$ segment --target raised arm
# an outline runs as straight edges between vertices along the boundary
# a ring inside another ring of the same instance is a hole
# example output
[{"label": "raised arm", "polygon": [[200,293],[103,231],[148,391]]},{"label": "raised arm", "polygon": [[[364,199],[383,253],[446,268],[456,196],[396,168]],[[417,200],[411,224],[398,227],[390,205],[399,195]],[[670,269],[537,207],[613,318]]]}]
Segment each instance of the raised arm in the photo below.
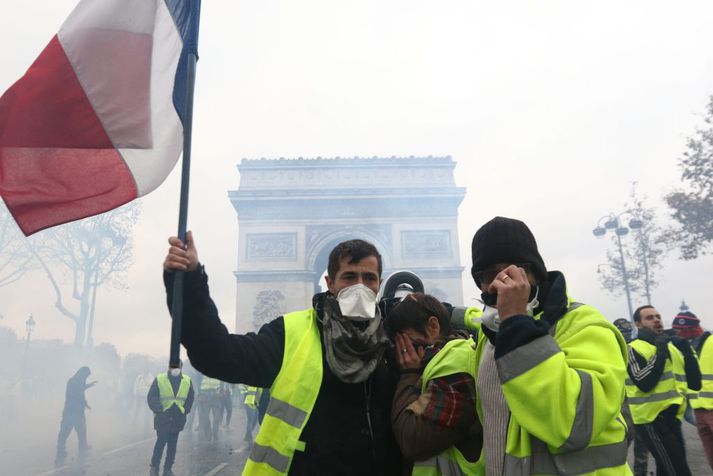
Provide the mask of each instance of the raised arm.
[{"label": "raised arm", "polygon": [[176,237],[169,238],[170,249],[164,263],[164,282],[166,289],[168,306],[170,311],[173,294],[173,280],[176,272],[185,272],[183,295],[183,313],[181,342],[186,349],[192,365],[203,374],[228,382],[243,383],[260,387],[269,387],[276,377],[281,366],[284,346],[284,325],[281,317],[263,326],[258,334],[250,333],[243,335],[231,334],[220,320],[218,311],[210,296],[207,275],[198,261],[198,254],[191,232],[187,233],[187,247]]}]

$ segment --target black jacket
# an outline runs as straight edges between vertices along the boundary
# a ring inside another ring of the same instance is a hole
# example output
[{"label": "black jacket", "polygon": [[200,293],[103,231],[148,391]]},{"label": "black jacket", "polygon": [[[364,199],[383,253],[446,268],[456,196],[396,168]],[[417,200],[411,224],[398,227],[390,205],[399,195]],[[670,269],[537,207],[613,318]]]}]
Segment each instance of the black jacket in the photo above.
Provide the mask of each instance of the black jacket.
[{"label": "black jacket", "polygon": [[[400,473],[400,454],[392,433],[390,423],[390,411],[397,378],[395,367],[384,359],[366,382],[355,384],[344,383],[331,372],[323,353],[323,378],[313,410],[300,438],[306,444],[304,452],[295,452],[289,475],[392,475]],[[201,269],[186,274],[184,282],[184,312],[182,330],[182,342],[194,367],[204,374],[230,383],[240,383],[268,389],[279,373],[283,357],[285,339],[283,318],[279,317],[263,326],[259,332],[242,335],[230,334],[219,318],[217,310],[209,295],[207,274]],[[172,295],[173,273],[163,273],[170,307]],[[324,296],[316,295],[314,303],[319,303]]]},{"label": "black jacket", "polygon": [[[177,433],[183,430],[186,422],[186,416],[191,410],[194,399],[194,392],[192,382],[191,382],[188,395],[184,405],[185,413],[184,415],[175,404],[165,411],[163,411],[160,399],[160,394],[158,386],[158,381],[155,377],[147,395],[147,400],[149,407],[154,413],[154,429],[159,432]],[[181,376],[175,377],[169,374],[168,378],[175,396],[180,386]]]},{"label": "black jacket", "polygon": [[82,367],[68,380],[65,395],[65,403],[63,411],[63,416],[68,417],[77,417],[84,416],[85,409],[89,408],[85,396],[85,391],[93,385],[85,383],[90,373],[89,367]]}]

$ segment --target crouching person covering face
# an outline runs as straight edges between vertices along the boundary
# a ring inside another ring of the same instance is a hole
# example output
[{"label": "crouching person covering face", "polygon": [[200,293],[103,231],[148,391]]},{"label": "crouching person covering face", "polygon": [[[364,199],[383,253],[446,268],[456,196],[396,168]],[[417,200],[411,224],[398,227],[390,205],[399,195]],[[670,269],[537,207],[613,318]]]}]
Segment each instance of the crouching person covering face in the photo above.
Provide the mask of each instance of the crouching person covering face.
[{"label": "crouching person covering face", "polygon": [[445,307],[434,297],[418,293],[409,295],[389,313],[388,328],[394,339],[402,375],[397,386],[392,409],[392,424],[396,438],[405,458],[413,462],[412,468],[405,468],[405,473],[419,476],[460,475],[475,475],[482,444],[482,429],[475,411],[475,358],[474,341],[466,334],[450,333],[450,317]]},{"label": "crouching person covering face", "polygon": [[556,271],[547,271],[529,227],[519,220],[497,217],[476,231],[472,244],[472,275],[485,303],[477,346],[477,371],[478,413],[484,428],[484,461],[487,475],[628,475],[626,426],[621,415],[626,375],[626,345],[622,336],[594,307],[576,302],[568,296],[564,274]]}]

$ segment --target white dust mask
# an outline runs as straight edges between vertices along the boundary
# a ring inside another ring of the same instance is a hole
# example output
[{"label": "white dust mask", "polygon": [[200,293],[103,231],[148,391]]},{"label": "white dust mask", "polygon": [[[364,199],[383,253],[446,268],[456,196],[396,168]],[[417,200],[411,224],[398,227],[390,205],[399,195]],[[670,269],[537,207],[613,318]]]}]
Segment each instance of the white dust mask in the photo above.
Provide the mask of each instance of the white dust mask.
[{"label": "white dust mask", "polygon": [[342,316],[351,318],[372,319],[376,316],[376,293],[363,284],[359,283],[342,289],[336,296]]},{"label": "white dust mask", "polygon": [[169,371],[170,375],[174,377],[177,377],[181,375],[181,369],[179,368],[170,368]]},{"label": "white dust mask", "polygon": [[[481,319],[484,325],[494,332],[498,332],[501,322],[497,308],[491,306],[485,305]],[[526,309],[526,313],[531,316],[534,316],[534,310],[539,306],[539,302],[537,298],[539,291],[539,287],[536,287],[534,296],[531,301],[527,303]]]}]

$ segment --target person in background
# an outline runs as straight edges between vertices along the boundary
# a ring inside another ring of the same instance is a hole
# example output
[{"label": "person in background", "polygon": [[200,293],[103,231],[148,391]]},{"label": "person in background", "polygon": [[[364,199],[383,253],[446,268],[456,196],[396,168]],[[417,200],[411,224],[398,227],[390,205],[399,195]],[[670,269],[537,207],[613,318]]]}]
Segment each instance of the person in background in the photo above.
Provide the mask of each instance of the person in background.
[{"label": "person in background", "polygon": [[627,343],[628,343],[632,340],[633,336],[632,337],[633,332],[632,331],[633,327],[631,321],[625,318],[620,318],[613,322],[614,326],[619,330]]},{"label": "person in background", "polygon": [[181,371],[182,364],[179,360],[179,367],[171,368],[167,372],[161,373],[154,379],[146,397],[148,406],[154,414],[154,428],[157,435],[150,466],[150,476],[158,476],[160,463],[165,446],[166,448],[166,456],[164,464],[163,476],[174,476],[172,469],[175,459],[178,437],[186,423],[186,416],[191,410],[194,399],[194,391],[190,378]]},{"label": "person in background", "polygon": [[65,401],[57,443],[55,465],[63,465],[67,454],[66,449],[66,441],[73,428],[76,431],[78,440],[78,452],[80,457],[84,456],[90,447],[87,443],[87,439],[85,409],[92,409],[88,404],[85,395],[86,390],[94,386],[98,382],[94,381],[87,384],[87,379],[91,372],[88,366],[83,366],[69,379],[66,386]]},{"label": "person in background", "polygon": [[420,293],[411,293],[391,309],[386,322],[389,333],[395,341],[398,359],[402,372],[395,393],[391,419],[395,436],[404,458],[411,462],[411,468],[405,468],[405,474],[420,476],[451,474],[467,475],[476,474],[476,465],[482,449],[482,427],[477,417],[475,387],[475,345],[467,332],[451,332],[450,315],[445,306],[432,296]]},{"label": "person in background", "polygon": [[676,337],[672,339],[665,335],[661,315],[653,305],[645,305],[636,309],[633,316],[638,332],[638,337],[629,343],[628,378],[626,384],[626,394],[637,433],[641,432],[656,462],[657,475],[680,476],[690,476],[691,472],[687,462],[684,441],[681,428],[681,419],[685,410],[687,389],[701,390],[701,377],[697,359],[691,346],[683,339]]},{"label": "person in background", "polygon": [[226,382],[221,382],[219,390],[219,398],[221,413],[221,417],[219,423],[223,421],[223,415],[225,415],[225,422],[224,427],[228,432],[230,429],[230,423],[232,416],[233,404],[232,397],[232,393],[230,384]]},{"label": "person in background", "polygon": [[248,443],[252,443],[253,439],[252,433],[258,422],[258,403],[260,400],[260,389],[256,387],[239,384],[239,387],[242,399],[242,403],[245,410],[246,418],[246,426],[244,438],[244,441]]},{"label": "person in background", "polygon": [[204,376],[200,384],[198,400],[199,408],[199,428],[201,428],[205,441],[217,441],[220,423],[222,418],[220,397],[219,392],[221,381],[215,378]]},{"label": "person in background", "polygon": [[682,311],[674,318],[672,327],[680,338],[686,339],[697,353],[701,375],[701,390],[689,396],[690,400],[690,405],[694,412],[697,430],[709,464],[713,471],[713,339],[709,339],[711,333],[703,329],[697,316],[689,311]]}]

